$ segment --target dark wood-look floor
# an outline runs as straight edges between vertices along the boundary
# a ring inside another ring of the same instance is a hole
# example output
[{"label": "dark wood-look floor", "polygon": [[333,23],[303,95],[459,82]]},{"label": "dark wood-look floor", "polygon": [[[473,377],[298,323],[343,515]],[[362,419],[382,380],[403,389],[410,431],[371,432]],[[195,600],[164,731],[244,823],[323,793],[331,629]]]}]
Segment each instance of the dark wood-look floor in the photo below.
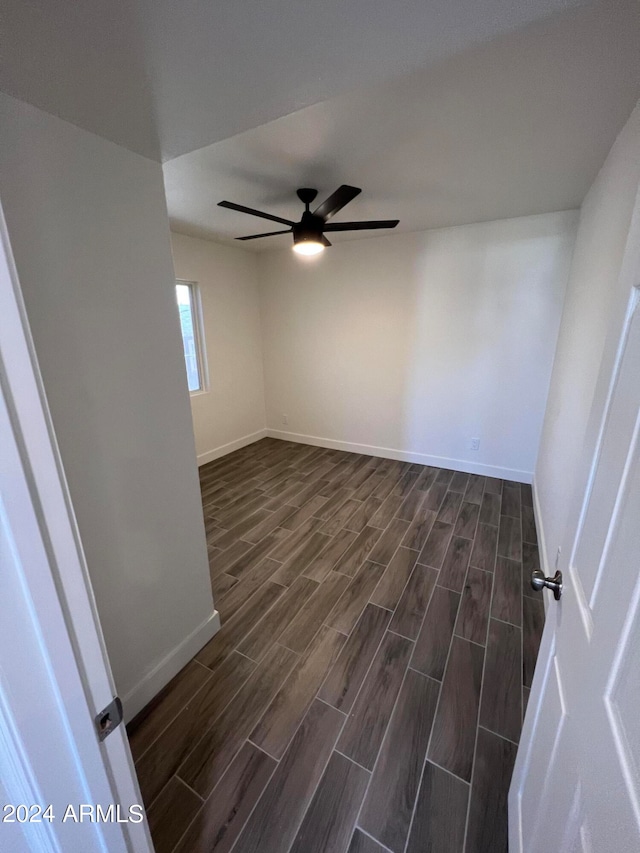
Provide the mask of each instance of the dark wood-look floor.
[{"label": "dark wood-look floor", "polygon": [[506,798],[544,620],[543,600],[527,584],[538,557],[530,487],[485,477],[266,439],[202,467],[200,474],[214,598],[222,617],[223,629],[129,726],[130,740],[157,853],[357,853],[363,851],[402,853],[499,853],[507,850]]}]

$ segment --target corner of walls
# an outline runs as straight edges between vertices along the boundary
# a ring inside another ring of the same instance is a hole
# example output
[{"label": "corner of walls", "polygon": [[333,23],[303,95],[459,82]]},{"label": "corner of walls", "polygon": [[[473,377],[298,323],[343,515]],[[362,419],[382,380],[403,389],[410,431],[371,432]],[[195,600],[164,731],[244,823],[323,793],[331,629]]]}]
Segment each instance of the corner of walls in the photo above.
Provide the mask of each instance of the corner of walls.
[{"label": "corner of walls", "polygon": [[202,466],[234,451],[238,450],[267,436],[268,431],[266,427],[253,433],[241,437],[197,456],[197,460],[198,468]]},{"label": "corner of walls", "polygon": [[221,628],[219,611],[215,610],[199,625],[177,646],[142,677],[135,687],[122,697],[125,724],[129,723],[163,688],[176,675],[186,666],[189,662],[213,637]]},{"label": "corner of walls", "polygon": [[266,436],[287,441],[394,460],[414,463],[467,473],[493,477],[528,484],[532,482],[532,472],[479,463],[475,463],[464,460],[378,446],[344,441],[304,434],[300,434],[268,428],[264,431]]}]

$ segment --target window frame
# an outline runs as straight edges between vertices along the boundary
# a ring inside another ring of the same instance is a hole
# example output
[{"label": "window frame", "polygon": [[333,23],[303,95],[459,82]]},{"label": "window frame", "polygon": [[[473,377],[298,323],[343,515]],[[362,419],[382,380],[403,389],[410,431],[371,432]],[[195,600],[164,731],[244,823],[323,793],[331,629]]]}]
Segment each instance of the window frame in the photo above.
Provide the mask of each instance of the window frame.
[{"label": "window frame", "polygon": [[[193,391],[189,389],[189,393],[191,397],[208,393],[209,389],[207,362],[205,343],[201,294],[198,282],[191,280],[176,278],[174,282],[174,297],[177,303],[176,286],[181,285],[188,286],[190,294],[197,370],[200,381],[200,387]],[[180,337],[182,345],[184,360],[184,340],[182,336],[182,328],[180,325]],[[185,376],[186,374],[186,363],[185,365]]]}]

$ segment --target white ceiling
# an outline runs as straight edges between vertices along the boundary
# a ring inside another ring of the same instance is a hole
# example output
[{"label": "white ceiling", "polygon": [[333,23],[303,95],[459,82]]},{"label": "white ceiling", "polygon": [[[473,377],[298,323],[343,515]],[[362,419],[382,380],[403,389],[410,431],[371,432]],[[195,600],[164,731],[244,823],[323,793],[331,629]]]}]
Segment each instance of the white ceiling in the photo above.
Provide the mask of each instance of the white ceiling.
[{"label": "white ceiling", "polygon": [[[165,181],[172,228],[184,233],[219,239],[280,229],[278,224],[216,207],[222,198],[297,220],[304,209],[295,196],[297,186],[318,187],[320,200],[343,182],[364,188],[362,194],[333,220],[400,218],[399,231],[410,231],[574,208],[579,206],[615,138],[640,95],[640,3],[607,1],[554,16],[470,49],[425,70],[320,103],[165,163]],[[235,245],[262,250],[289,246],[292,238],[288,235]],[[331,240],[362,239],[389,231],[329,235]]]},{"label": "white ceiling", "polygon": [[[222,197],[294,218],[301,212],[293,191],[301,185],[316,186],[323,197],[344,181],[364,189],[340,218],[400,218],[402,231],[577,207],[640,93],[640,3],[632,0],[340,0],[6,0],[0,19],[0,89],[146,156],[164,160],[169,210],[175,229],[216,239],[271,229],[269,223],[215,207]],[[281,237],[245,247],[273,248]]]},{"label": "white ceiling", "polygon": [[390,79],[457,53],[472,44],[518,28],[531,21],[580,4],[583,0],[317,0],[5,0],[0,17],[0,89],[14,96],[145,155],[166,160],[350,90]]}]

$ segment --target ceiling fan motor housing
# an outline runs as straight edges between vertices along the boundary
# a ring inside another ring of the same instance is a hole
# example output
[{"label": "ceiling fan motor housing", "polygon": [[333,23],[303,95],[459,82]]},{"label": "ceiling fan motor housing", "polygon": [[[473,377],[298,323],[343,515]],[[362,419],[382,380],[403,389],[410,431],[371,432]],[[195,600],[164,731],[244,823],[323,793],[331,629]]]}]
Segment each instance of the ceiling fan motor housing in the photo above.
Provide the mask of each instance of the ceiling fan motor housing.
[{"label": "ceiling fan motor housing", "polygon": [[303,214],[300,222],[293,225],[293,231],[294,243],[307,242],[320,242],[323,234],[324,221],[322,217],[314,215],[308,211]]}]

